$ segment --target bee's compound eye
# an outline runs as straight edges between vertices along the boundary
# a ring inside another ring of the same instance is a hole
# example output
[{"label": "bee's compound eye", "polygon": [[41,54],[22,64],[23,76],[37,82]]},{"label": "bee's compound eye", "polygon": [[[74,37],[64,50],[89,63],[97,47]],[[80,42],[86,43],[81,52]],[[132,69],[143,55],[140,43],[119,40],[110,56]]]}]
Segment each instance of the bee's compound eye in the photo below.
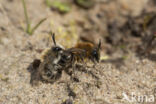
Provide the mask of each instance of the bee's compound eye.
[{"label": "bee's compound eye", "polygon": [[97,52],[95,51],[93,51],[93,55],[97,55]]},{"label": "bee's compound eye", "polygon": [[99,54],[97,50],[95,50],[97,49],[93,50],[92,55],[94,56],[92,56],[94,60],[97,60],[95,61],[99,62]]},{"label": "bee's compound eye", "polygon": [[98,57],[98,53],[97,50],[93,50],[92,54],[95,59],[99,58]]},{"label": "bee's compound eye", "polygon": [[59,51],[63,49],[59,47],[55,47],[54,46],[53,51]]}]

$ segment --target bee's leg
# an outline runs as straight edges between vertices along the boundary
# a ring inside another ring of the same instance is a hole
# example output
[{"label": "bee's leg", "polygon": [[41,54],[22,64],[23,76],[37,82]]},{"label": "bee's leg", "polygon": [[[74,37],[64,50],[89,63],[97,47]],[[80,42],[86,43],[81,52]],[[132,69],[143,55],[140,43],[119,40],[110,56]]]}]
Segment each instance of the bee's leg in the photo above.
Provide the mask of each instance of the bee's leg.
[{"label": "bee's leg", "polygon": [[97,63],[95,62],[94,61],[93,68],[95,68]]},{"label": "bee's leg", "polygon": [[76,61],[75,57],[72,61],[72,68],[71,79],[74,81],[79,82],[79,81],[76,76],[75,69],[76,71],[76,62],[74,61]]},{"label": "bee's leg", "polygon": [[76,74],[76,70],[77,66],[76,68],[76,63],[75,63],[72,68],[73,69],[72,76],[71,77],[73,81],[78,82],[79,82],[79,80],[76,75],[78,74]]},{"label": "bee's leg", "polygon": [[72,77],[75,70],[75,66],[76,68],[75,63],[75,58],[73,58],[72,61],[71,66],[72,64],[72,73],[71,75]]},{"label": "bee's leg", "polygon": [[87,66],[85,61],[83,57],[84,56],[80,56],[80,59],[83,65],[83,67],[86,67]]},{"label": "bee's leg", "polygon": [[97,63],[95,62],[94,61],[93,68],[96,68]]},{"label": "bee's leg", "polygon": [[73,63],[72,66],[72,77],[74,75],[75,76],[76,64],[77,63]]},{"label": "bee's leg", "polygon": [[93,66],[91,67],[95,68],[97,63],[95,61],[92,57],[91,60],[93,62]]}]

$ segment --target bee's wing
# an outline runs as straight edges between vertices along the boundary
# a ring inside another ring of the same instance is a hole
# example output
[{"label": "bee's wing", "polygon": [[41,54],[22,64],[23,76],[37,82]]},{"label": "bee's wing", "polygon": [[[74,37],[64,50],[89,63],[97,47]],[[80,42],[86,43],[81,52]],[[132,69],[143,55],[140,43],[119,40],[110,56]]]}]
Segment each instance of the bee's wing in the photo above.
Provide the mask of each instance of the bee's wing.
[{"label": "bee's wing", "polygon": [[82,49],[76,48],[70,48],[66,51],[70,51],[69,52],[77,54],[77,53],[82,54],[80,53],[85,53],[86,51]]},{"label": "bee's wing", "polygon": [[[68,52],[70,52],[75,56],[74,60],[81,60],[82,62],[85,56],[86,58],[86,51],[82,49],[76,48],[70,48],[69,50],[68,48]],[[77,59],[75,59],[75,58],[76,58]]]}]

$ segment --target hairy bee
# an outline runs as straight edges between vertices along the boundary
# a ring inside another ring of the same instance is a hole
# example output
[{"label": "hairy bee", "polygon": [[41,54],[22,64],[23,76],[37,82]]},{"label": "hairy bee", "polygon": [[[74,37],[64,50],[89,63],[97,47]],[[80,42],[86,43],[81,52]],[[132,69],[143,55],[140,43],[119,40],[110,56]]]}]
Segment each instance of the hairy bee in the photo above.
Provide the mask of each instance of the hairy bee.
[{"label": "hairy bee", "polygon": [[33,65],[38,67],[38,71],[37,71],[36,75],[32,75],[34,76],[32,84],[37,84],[39,79],[41,79],[45,81],[53,83],[54,82],[61,77],[62,73],[62,69],[63,70],[67,68],[72,66],[74,69],[77,62],[80,63],[85,63],[84,60],[90,60],[95,64],[97,62],[99,62],[100,58],[101,41],[100,40],[98,45],[94,45],[90,43],[79,43],[74,47],[68,49],[64,49],[63,47],[56,44],[55,38],[55,34],[52,34],[53,46],[45,51],[43,53],[41,60],[37,60],[35,65]]},{"label": "hairy bee", "polygon": [[94,63],[98,62],[99,64],[100,56],[101,42],[101,40],[100,40],[98,45],[95,45],[89,42],[78,43],[78,44],[74,47],[80,49],[85,50],[86,54],[85,58],[90,60]]},{"label": "hairy bee", "polygon": [[59,62],[60,65],[65,65],[63,66],[68,65],[66,66],[70,65],[71,65],[71,66],[77,62],[84,63],[85,63],[84,60],[86,60],[86,59],[91,61],[95,64],[99,62],[100,58],[101,40],[100,42],[99,40],[99,44],[97,46],[92,44],[93,43],[78,43],[75,47],[67,49],[62,53],[64,54],[61,54],[61,58]]},{"label": "hairy bee", "polygon": [[61,75],[63,67],[57,63],[60,61],[62,54],[61,56],[62,52],[63,54],[64,48],[56,44],[55,37],[54,33],[53,35],[52,33],[52,38],[54,45],[50,48],[43,52],[42,59],[41,57],[41,62],[40,62],[38,70],[36,74],[33,82],[31,83],[33,84],[37,84],[37,83],[40,78],[45,81],[49,82],[53,82],[57,80],[57,79],[61,77]]},{"label": "hairy bee", "polygon": [[86,57],[86,51],[81,49],[75,48],[70,48],[65,50],[64,51],[62,55],[61,53],[61,58],[59,62],[60,65],[66,67],[71,66],[77,62],[83,62],[84,60],[85,55]]}]

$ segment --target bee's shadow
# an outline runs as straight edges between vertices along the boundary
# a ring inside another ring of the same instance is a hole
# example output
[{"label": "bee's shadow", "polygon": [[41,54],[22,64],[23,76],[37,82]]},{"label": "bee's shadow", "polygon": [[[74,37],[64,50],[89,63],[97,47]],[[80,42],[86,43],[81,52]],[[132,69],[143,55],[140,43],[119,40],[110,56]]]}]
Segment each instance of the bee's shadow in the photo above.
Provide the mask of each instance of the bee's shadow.
[{"label": "bee's shadow", "polygon": [[[33,83],[36,79],[37,80],[36,78],[38,71],[39,66],[41,62],[39,59],[33,59],[35,60],[31,63],[29,65],[27,68],[27,69],[30,73],[31,75],[30,84],[33,85]],[[40,79],[38,79],[38,80],[39,80]]]},{"label": "bee's shadow", "polygon": [[[75,71],[82,72],[88,74],[94,78],[98,80],[100,78],[94,74],[94,72],[87,69],[87,66],[77,64],[74,69],[75,69]],[[65,69],[65,71],[71,78],[72,79],[76,82],[79,82],[79,79],[77,77],[73,76],[72,75],[74,71],[69,71],[69,69],[72,67],[69,67]],[[72,70],[73,70],[73,69],[72,68]]]},{"label": "bee's shadow", "polygon": [[52,84],[59,79],[60,79],[62,72],[61,72],[57,75],[56,79],[51,81],[47,80],[44,80],[39,73],[39,67],[41,63],[42,62],[38,59],[33,59],[35,60],[31,63],[29,65],[27,68],[27,69],[30,73],[31,74],[30,83],[32,86],[37,85],[38,85],[38,82],[41,81],[44,83],[51,83]]}]

